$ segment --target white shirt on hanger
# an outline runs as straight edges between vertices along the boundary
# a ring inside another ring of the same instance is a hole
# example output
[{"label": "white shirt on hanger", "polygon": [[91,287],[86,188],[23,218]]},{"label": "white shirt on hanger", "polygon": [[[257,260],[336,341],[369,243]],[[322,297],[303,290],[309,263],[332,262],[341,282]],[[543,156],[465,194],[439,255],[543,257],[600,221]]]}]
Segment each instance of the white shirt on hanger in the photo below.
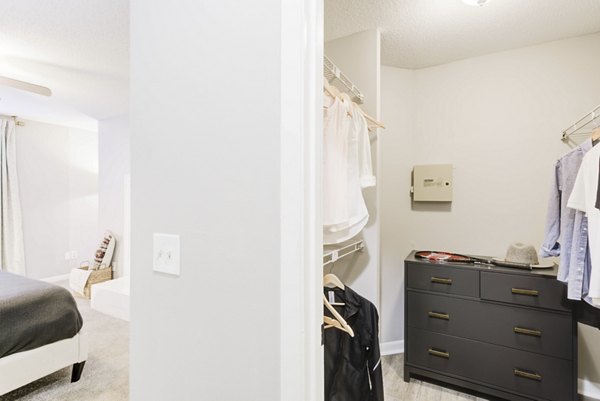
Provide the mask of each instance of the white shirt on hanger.
[{"label": "white shirt on hanger", "polygon": [[324,244],[336,244],[347,240],[358,234],[368,222],[369,214],[362,193],[363,188],[374,186],[376,181],[372,171],[371,153],[367,122],[361,112],[348,96],[344,94],[342,99],[325,97],[324,102],[327,108],[325,112],[324,123],[324,173],[323,177],[324,193],[324,213],[323,217],[324,229]]},{"label": "white shirt on hanger", "polygon": [[595,207],[598,183],[600,150],[600,146],[594,146],[584,157],[580,168],[571,194],[567,206],[571,208],[583,211],[586,213],[588,220],[588,231],[589,247],[592,267],[590,279],[589,296],[595,306],[600,306],[600,211]]}]

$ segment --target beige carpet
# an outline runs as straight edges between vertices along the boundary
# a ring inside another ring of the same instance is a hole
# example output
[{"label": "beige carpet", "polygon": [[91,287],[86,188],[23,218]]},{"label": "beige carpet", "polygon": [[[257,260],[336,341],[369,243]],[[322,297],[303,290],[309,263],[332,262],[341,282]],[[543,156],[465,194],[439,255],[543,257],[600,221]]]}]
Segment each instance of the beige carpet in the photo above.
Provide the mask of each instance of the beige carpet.
[{"label": "beige carpet", "polygon": [[83,329],[89,341],[89,355],[80,381],[76,383],[70,383],[71,367],[63,369],[5,395],[0,397],[0,401],[127,401],[129,390],[129,323],[103,314],[91,309],[88,300],[76,298],[84,323]]}]

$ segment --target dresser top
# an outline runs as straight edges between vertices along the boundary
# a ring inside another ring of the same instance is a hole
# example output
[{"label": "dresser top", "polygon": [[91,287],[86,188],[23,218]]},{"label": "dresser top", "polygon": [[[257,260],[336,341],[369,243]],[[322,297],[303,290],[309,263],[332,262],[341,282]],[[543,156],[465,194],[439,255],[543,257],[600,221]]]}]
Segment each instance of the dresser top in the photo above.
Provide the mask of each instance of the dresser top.
[{"label": "dresser top", "polygon": [[[414,250],[406,257],[405,262],[409,262],[413,263],[426,265],[445,266],[468,270],[486,271],[512,274],[533,275],[543,277],[556,278],[558,271],[558,266],[556,263],[553,268],[526,270],[524,269],[510,268],[493,265],[481,264],[446,262],[437,262],[415,258],[415,254],[416,250]],[[464,254],[467,256],[482,257],[482,256]]]}]

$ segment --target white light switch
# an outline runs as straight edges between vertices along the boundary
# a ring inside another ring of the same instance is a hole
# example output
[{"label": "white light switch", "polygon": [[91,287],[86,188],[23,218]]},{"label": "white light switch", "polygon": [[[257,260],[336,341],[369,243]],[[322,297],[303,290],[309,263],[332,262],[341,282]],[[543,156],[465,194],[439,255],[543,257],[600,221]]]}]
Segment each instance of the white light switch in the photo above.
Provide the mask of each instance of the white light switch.
[{"label": "white light switch", "polygon": [[180,240],[179,235],[156,233],[153,236],[153,270],[159,272],[180,276]]}]

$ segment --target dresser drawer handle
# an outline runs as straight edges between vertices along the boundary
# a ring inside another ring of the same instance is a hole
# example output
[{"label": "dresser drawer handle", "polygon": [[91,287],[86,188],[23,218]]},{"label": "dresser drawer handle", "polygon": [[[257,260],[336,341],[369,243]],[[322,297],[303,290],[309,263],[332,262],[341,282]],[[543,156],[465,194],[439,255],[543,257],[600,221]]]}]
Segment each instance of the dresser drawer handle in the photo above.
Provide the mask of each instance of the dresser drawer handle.
[{"label": "dresser drawer handle", "polygon": [[539,330],[528,329],[519,327],[514,327],[514,333],[528,335],[537,337],[541,337],[542,336],[542,332]]},{"label": "dresser drawer handle", "polygon": [[520,370],[515,368],[513,371],[514,375],[520,377],[532,380],[538,381],[542,381],[542,376],[536,373],[533,373]]},{"label": "dresser drawer handle", "polygon": [[512,288],[511,292],[514,294],[523,295],[533,296],[537,297],[539,295],[539,291],[537,290],[524,289],[516,288]]},{"label": "dresser drawer handle", "polygon": [[430,348],[429,347],[428,352],[430,355],[443,358],[448,359],[450,358],[450,354],[448,352],[436,350],[434,348]]},{"label": "dresser drawer handle", "polygon": [[431,277],[431,282],[434,283],[449,285],[453,284],[452,283],[452,279],[447,278]]},{"label": "dresser drawer handle", "polygon": [[430,318],[435,318],[445,320],[450,320],[450,315],[445,313],[442,313],[431,311],[427,313]]}]

